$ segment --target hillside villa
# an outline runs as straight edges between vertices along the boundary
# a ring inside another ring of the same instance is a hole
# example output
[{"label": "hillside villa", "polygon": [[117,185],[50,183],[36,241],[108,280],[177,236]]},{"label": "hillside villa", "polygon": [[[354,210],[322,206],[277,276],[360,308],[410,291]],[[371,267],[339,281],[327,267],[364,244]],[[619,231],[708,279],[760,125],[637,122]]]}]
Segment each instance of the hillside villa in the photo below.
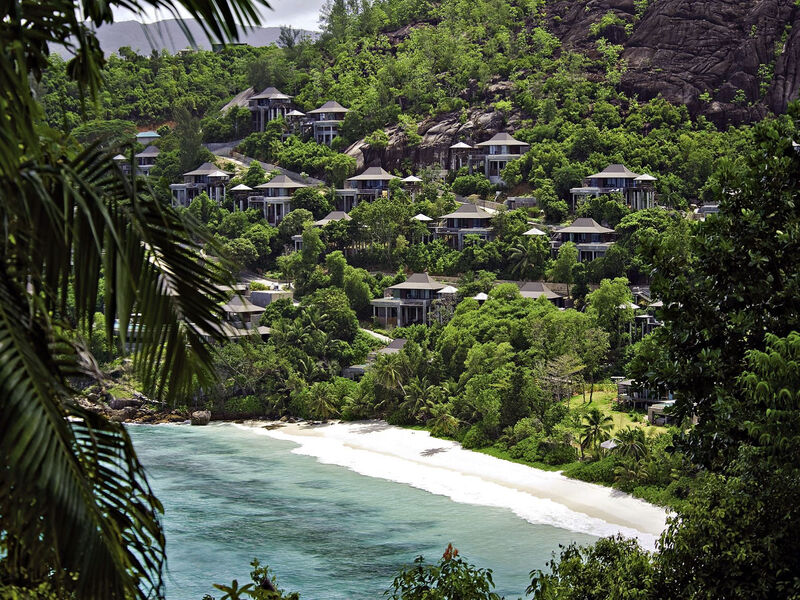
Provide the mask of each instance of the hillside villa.
[{"label": "hillside villa", "polygon": [[280,174],[272,178],[269,182],[256,186],[255,191],[260,193],[247,196],[248,208],[260,208],[266,220],[274,226],[278,225],[291,210],[291,202],[293,194],[299,189],[309,186],[304,183],[294,181],[286,175]]},{"label": "hillside villa", "polygon": [[362,201],[370,201],[380,196],[389,196],[389,182],[397,177],[387,172],[381,167],[369,167],[360,174],[349,178],[345,181],[344,188],[336,190],[336,209],[341,211],[348,212]]},{"label": "hillside villa", "polygon": [[194,170],[183,174],[184,183],[170,184],[173,205],[188,206],[194,198],[205,191],[214,202],[221,203],[226,199],[226,186],[231,176],[211,163],[206,162]]},{"label": "hillside villa", "polygon": [[525,298],[529,298],[536,300],[541,297],[544,297],[556,306],[563,309],[565,305],[565,297],[553,291],[544,282],[520,282],[520,295]]},{"label": "hillside villa", "polygon": [[463,249],[465,235],[476,235],[483,240],[491,240],[495,236],[489,220],[494,216],[482,208],[470,203],[460,205],[456,211],[442,216],[442,224],[435,228],[436,236],[445,239],[451,246],[455,246],[459,250]]},{"label": "hillside villa", "polygon": [[151,144],[146,147],[143,151],[134,155],[137,171],[144,176],[149,176],[150,171],[154,165],[157,158],[160,152],[158,147]]},{"label": "hillside villa", "polygon": [[505,184],[501,177],[501,172],[509,162],[518,159],[530,149],[530,145],[514,138],[506,132],[496,133],[491,139],[478,143],[475,147],[483,151],[484,173],[487,178],[494,184]]},{"label": "hillside villa", "polygon": [[566,242],[573,242],[578,248],[578,262],[590,261],[605,255],[608,249],[612,245],[616,235],[613,229],[603,227],[591,218],[582,217],[575,220],[572,224],[562,228],[554,229],[553,238],[551,242],[551,248],[555,252]]},{"label": "hillside villa", "polygon": [[583,186],[570,189],[573,210],[583,201],[587,198],[614,193],[622,194],[625,204],[635,211],[655,207],[655,191],[654,184],[657,179],[651,175],[634,173],[622,164],[613,164],[608,166],[602,171],[589,176],[583,180]]},{"label": "hillside villa", "polygon": [[339,129],[341,124],[349,110],[345,108],[335,101],[329,101],[318,108],[307,112],[312,119],[312,134],[315,141],[321,144],[330,145],[333,139],[339,135]]},{"label": "hillside villa", "polygon": [[445,284],[435,281],[426,273],[414,273],[406,281],[389,287],[384,291],[386,297],[372,300],[373,318],[385,326],[395,326],[400,327],[420,323],[425,324],[429,323],[432,303],[438,298],[438,292],[446,288]]},{"label": "hillside villa", "polygon": [[280,118],[285,118],[291,109],[291,97],[270,86],[266,88],[261,92],[252,96],[248,100],[248,107],[251,112],[252,116],[253,129],[260,132],[264,131],[266,124],[271,121]]}]

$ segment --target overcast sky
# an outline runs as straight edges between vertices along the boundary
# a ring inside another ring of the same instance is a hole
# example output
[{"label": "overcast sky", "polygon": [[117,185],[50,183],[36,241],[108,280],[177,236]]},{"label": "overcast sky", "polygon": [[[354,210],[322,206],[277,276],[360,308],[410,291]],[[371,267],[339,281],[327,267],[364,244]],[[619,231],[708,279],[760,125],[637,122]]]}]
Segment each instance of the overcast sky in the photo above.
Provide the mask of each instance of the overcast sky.
[{"label": "overcast sky", "polygon": [[[262,25],[266,27],[285,25],[290,25],[297,28],[315,31],[319,29],[318,20],[320,9],[325,0],[268,0],[273,10],[263,10]],[[151,10],[142,17],[125,10],[115,10],[115,16],[118,21],[131,19],[149,22],[172,17],[168,14],[163,12],[159,13]]]}]

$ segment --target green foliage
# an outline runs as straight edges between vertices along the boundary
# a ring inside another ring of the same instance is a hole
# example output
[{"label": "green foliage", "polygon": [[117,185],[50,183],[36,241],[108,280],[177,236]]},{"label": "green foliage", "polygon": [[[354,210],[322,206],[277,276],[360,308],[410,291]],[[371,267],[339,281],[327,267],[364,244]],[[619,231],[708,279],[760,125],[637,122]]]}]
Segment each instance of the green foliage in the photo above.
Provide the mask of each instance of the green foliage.
[{"label": "green foliage", "polygon": [[389,140],[386,132],[382,129],[377,129],[363,139],[372,149],[380,150],[385,149],[388,145]]},{"label": "green foliage", "polygon": [[453,192],[461,196],[469,196],[475,194],[485,197],[491,193],[493,186],[489,180],[482,174],[477,174],[473,175],[463,175],[456,177],[452,184],[452,188]]},{"label": "green foliage", "polygon": [[401,571],[385,594],[394,600],[445,600],[457,598],[461,600],[500,600],[499,596],[490,590],[494,587],[491,570],[478,568],[459,556],[458,550],[449,545],[442,558],[437,564],[426,564],[422,555],[416,558],[413,566],[409,566]]},{"label": "green foliage", "polygon": [[329,195],[325,189],[321,188],[306,187],[298,189],[292,194],[292,209],[305,209],[312,213],[313,217],[318,220],[330,213],[333,207]]}]

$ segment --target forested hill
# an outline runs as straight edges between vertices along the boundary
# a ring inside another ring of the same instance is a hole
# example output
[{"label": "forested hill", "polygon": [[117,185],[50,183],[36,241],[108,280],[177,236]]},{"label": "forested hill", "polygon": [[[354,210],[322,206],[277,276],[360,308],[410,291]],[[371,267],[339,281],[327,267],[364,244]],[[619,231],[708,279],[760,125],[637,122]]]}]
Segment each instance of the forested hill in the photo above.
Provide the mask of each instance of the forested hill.
[{"label": "forested hill", "polygon": [[[187,37],[176,19],[167,19],[146,24],[131,20],[118,22],[101,26],[97,32],[97,37],[106,56],[117,51],[126,46],[141,54],[147,55],[154,50],[158,51],[165,50],[171,53],[190,47],[193,43]],[[279,42],[281,27],[258,27],[242,35],[241,42],[254,46],[265,46]],[[192,19],[187,19],[185,23],[197,47],[208,50],[212,45],[203,34],[200,25]],[[66,51],[63,46],[54,46],[52,50],[66,58]],[[316,32],[304,32],[305,35],[316,36]]]}]

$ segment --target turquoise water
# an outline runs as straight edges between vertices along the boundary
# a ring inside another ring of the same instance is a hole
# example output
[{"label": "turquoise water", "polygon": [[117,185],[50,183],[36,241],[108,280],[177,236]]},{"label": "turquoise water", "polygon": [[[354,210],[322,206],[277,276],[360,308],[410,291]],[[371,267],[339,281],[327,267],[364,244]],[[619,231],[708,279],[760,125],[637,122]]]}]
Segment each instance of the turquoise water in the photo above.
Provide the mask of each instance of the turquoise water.
[{"label": "turquoise water", "polygon": [[211,584],[249,581],[249,562],[256,557],[275,571],[282,589],[301,592],[303,600],[380,598],[401,566],[420,554],[432,561],[437,560],[451,541],[470,562],[493,570],[497,592],[509,598],[523,597],[531,569],[543,567],[559,544],[592,542],[595,538],[545,525],[532,525],[507,510],[463,504],[402,484],[360,475],[342,467],[320,464],[312,457],[292,454],[294,443],[277,440],[229,425],[216,425],[202,428],[183,426],[134,426],[129,429],[140,458],[146,468],[151,485],[164,506],[168,561],[167,600],[201,600],[204,594],[222,596]]}]

